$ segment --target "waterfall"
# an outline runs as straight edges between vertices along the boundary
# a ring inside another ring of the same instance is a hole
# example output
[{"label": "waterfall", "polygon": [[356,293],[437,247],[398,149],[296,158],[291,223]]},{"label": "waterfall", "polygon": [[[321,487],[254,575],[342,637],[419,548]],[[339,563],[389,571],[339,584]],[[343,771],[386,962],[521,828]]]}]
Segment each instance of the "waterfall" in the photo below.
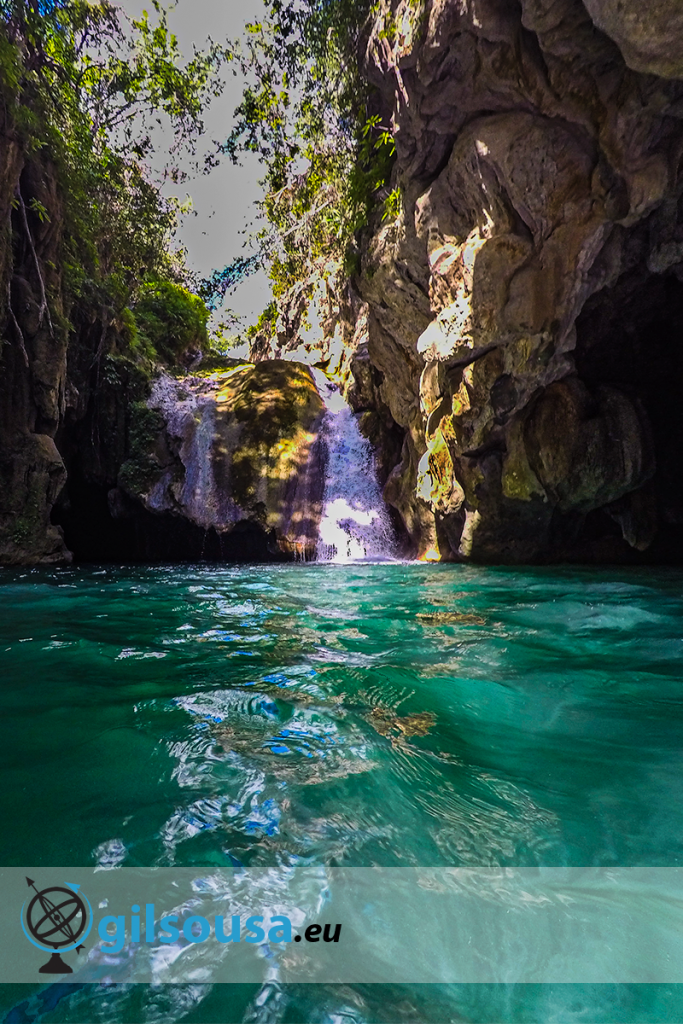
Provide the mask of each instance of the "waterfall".
[{"label": "waterfall", "polygon": [[327,455],[323,506],[316,552],[316,561],[343,563],[362,561],[391,560],[394,556],[395,539],[392,527],[376,476],[374,457],[370,443],[360,432],[358,420],[335,387],[320,370],[312,369],[315,381],[326,408],[323,430],[323,438]]}]

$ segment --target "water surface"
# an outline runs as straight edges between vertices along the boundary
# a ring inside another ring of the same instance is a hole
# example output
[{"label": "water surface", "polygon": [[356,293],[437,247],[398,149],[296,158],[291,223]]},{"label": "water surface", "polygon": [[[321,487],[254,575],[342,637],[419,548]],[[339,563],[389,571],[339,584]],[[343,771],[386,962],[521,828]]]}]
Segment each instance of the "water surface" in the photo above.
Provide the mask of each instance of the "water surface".
[{"label": "water surface", "polygon": [[[2,763],[0,862],[6,865],[130,864],[137,865],[676,865],[683,863],[683,690],[683,573],[677,570],[486,569],[397,563],[378,565],[110,568],[6,572],[0,577],[0,755]],[[325,1022],[558,1021],[674,1021],[683,1019],[683,998],[677,986],[406,987],[278,988],[211,986],[66,991],[56,986],[5,992],[0,999],[6,1021],[306,1021]]]}]

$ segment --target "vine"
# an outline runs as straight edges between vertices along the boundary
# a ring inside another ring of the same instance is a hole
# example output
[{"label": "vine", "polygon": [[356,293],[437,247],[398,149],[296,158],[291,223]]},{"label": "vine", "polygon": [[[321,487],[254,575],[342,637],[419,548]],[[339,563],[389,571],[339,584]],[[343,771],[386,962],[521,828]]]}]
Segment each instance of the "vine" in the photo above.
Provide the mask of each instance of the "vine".
[{"label": "vine", "polygon": [[[24,231],[26,237],[32,254],[36,273],[39,282],[41,298],[38,317],[38,324],[41,325],[45,317],[47,317],[50,334],[54,339],[54,330],[48,304],[44,280],[28,221],[25,203],[19,187],[18,186],[15,193],[17,204],[21,211]],[[42,204],[39,204],[43,210]]]}]

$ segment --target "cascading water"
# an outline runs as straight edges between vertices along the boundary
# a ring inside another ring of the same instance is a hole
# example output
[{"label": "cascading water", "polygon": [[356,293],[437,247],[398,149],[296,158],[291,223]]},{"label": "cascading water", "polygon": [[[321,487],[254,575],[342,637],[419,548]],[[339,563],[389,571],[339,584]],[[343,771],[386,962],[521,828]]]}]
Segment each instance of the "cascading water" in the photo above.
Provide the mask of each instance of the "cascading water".
[{"label": "cascading water", "polygon": [[393,560],[395,541],[392,527],[377,479],[373,453],[369,442],[360,432],[358,420],[337,389],[320,370],[312,370],[315,381],[326,408],[323,435],[327,451],[325,489],[316,555],[316,560],[339,563]]}]

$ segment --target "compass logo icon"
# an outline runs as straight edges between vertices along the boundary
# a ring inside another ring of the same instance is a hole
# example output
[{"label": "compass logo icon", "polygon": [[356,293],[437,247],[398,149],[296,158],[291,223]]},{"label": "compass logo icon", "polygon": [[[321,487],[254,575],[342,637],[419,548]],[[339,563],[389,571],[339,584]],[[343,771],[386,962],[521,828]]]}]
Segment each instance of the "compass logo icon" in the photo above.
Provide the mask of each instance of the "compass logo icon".
[{"label": "compass logo icon", "polygon": [[49,961],[39,969],[39,973],[54,974],[74,973],[62,958],[61,953],[73,950],[80,952],[92,926],[92,909],[86,896],[80,891],[80,886],[72,883],[38,889],[34,880],[27,877],[26,881],[32,892],[22,906],[21,921],[23,932],[32,944],[45,951],[53,951]]}]

